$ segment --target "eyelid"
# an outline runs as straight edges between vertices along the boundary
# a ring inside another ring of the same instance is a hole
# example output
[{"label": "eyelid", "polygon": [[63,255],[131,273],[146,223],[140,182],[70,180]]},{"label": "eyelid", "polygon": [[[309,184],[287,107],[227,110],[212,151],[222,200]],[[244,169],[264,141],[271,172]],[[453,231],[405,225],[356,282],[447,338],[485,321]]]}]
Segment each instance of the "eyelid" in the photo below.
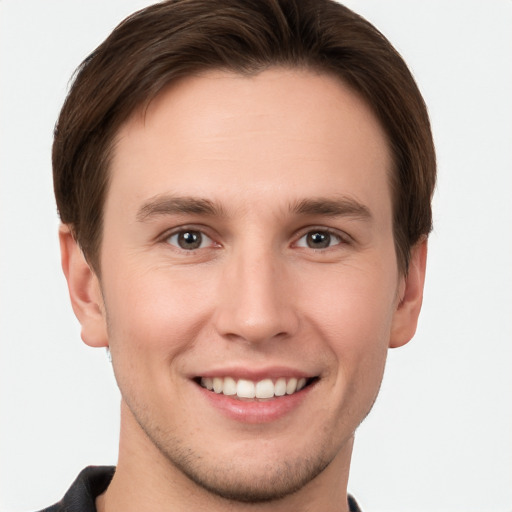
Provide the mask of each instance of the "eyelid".
[{"label": "eyelid", "polygon": [[313,232],[324,232],[339,239],[340,242],[326,248],[317,248],[319,249],[307,248],[310,249],[320,251],[324,251],[330,249],[339,245],[347,245],[353,243],[353,238],[349,234],[344,231],[324,226],[318,225],[314,225],[303,228],[297,232],[294,238],[293,246],[297,246],[298,242],[307,235]]},{"label": "eyelid", "polygon": [[[292,246],[297,246],[298,241],[311,232],[325,232],[339,239],[340,242],[330,247],[323,249],[312,249],[315,250],[324,250],[329,249],[338,245],[352,244],[354,240],[349,234],[344,231],[330,227],[319,225],[313,225],[302,228],[296,232],[293,238]],[[169,245],[168,239],[174,235],[188,231],[198,231],[212,242],[211,247],[221,247],[222,244],[217,241],[218,237],[211,233],[212,230],[206,226],[194,224],[186,224],[177,226],[164,231],[162,235],[158,237],[160,241]],[[185,252],[194,252],[192,251],[187,251],[175,245],[171,245],[176,249]]]},{"label": "eyelid", "polygon": [[179,246],[169,243],[168,240],[173,236],[188,231],[201,233],[202,236],[208,238],[211,242],[208,247],[202,247],[195,250],[204,249],[211,247],[220,247],[221,244],[215,240],[216,237],[210,233],[212,231],[205,226],[189,224],[185,224],[187,225],[182,225],[166,230],[159,238],[160,241],[172,247],[177,250],[187,253],[194,252],[194,250],[188,250],[180,248]]}]

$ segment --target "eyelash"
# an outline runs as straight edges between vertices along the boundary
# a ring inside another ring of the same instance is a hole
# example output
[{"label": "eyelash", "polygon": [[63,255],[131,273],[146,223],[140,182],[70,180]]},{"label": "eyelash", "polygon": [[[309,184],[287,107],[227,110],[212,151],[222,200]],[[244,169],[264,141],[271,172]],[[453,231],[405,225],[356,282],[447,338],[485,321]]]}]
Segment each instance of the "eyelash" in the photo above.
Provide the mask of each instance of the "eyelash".
[{"label": "eyelash", "polygon": [[[315,251],[321,251],[329,249],[341,245],[345,245],[350,244],[351,238],[345,233],[334,230],[330,228],[320,226],[318,227],[308,227],[306,231],[303,231],[301,235],[297,240],[294,245],[298,247],[307,248],[311,249]],[[309,235],[313,234],[324,234],[328,235],[331,239],[333,238],[337,239],[337,243],[332,244],[327,247],[316,248],[312,247],[308,247],[305,245],[298,245],[298,242]]]},{"label": "eyelash", "polygon": [[165,234],[162,238],[164,242],[172,246],[179,251],[191,253],[199,249],[204,249],[208,247],[199,247],[188,249],[183,248],[179,247],[178,243],[174,244],[169,241],[174,237],[177,237],[181,235],[197,233],[202,237],[201,244],[202,246],[205,241],[205,238],[210,241],[209,245],[213,246],[220,247],[220,244],[215,243],[212,237],[205,233],[204,228],[192,227],[188,227],[184,226],[176,229],[171,232]]},{"label": "eyelash", "polygon": [[[301,230],[300,235],[294,237],[295,241],[291,246],[303,249],[310,249],[316,252],[328,250],[340,245],[350,245],[352,240],[348,234],[325,227],[319,226],[317,227],[309,227]],[[167,233],[162,237],[162,241],[167,244],[172,246],[177,250],[187,253],[192,253],[199,249],[214,248],[221,247],[221,244],[214,241],[213,237],[206,234],[204,228],[200,227],[184,226]],[[298,243],[308,235],[319,234],[328,235],[331,242],[333,237],[337,242],[326,247],[315,248],[307,246],[307,242],[303,245]],[[178,242],[174,243],[169,242],[172,238],[187,234],[188,233],[198,233],[202,238],[200,246],[187,249],[179,247]],[[210,241],[207,247],[201,247],[205,242],[205,238]]]}]

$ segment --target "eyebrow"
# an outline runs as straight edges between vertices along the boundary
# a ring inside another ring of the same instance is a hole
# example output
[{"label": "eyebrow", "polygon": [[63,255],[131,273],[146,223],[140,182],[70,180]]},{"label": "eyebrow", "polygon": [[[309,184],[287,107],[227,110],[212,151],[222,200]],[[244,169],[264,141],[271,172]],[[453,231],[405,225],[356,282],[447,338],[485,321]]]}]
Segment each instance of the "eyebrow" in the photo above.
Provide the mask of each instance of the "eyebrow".
[{"label": "eyebrow", "polygon": [[[155,217],[180,214],[192,214],[206,216],[225,216],[224,210],[213,202],[205,198],[189,197],[177,197],[165,195],[151,199],[138,210],[136,217],[139,222],[144,222]],[[372,215],[368,207],[351,198],[343,196],[338,198],[322,198],[304,199],[291,204],[290,212],[299,215],[312,215],[336,217],[351,217],[363,220],[372,220]]]},{"label": "eyebrow", "polygon": [[215,216],[223,215],[223,210],[208,199],[189,197],[159,196],[148,201],[138,210],[136,217],[139,222],[144,222],[154,217],[177,214],[194,214],[206,216]]},{"label": "eyebrow", "polygon": [[367,221],[372,219],[372,215],[368,207],[352,198],[343,196],[338,198],[323,198],[307,199],[301,200],[292,205],[291,211],[297,214],[306,215],[314,215],[336,217],[351,217]]}]

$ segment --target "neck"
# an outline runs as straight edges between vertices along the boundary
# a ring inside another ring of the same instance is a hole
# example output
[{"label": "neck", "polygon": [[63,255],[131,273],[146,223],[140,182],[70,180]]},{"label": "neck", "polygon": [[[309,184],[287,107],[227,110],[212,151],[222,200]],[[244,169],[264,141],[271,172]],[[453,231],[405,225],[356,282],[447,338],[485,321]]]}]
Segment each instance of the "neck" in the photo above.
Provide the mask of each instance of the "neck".
[{"label": "neck", "polygon": [[348,512],[347,497],[348,474],[353,442],[353,437],[347,441],[333,460],[321,473],[298,491],[278,500],[255,503],[248,503],[228,500],[214,494],[193,482],[162,454],[142,430],[123,402],[121,418],[121,430],[118,465],[110,487],[96,500],[97,512],[112,512],[119,510],[126,512],[164,512],[172,508],[173,512],[183,512],[192,510],[214,512],[282,512],[292,510],[296,512],[315,510],[326,512]]}]

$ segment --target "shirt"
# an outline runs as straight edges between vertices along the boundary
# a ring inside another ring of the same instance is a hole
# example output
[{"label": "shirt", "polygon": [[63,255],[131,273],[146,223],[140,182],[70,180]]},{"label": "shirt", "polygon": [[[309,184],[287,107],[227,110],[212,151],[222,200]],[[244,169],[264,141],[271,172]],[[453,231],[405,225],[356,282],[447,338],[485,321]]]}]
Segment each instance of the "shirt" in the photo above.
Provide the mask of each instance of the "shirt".
[{"label": "shirt", "polygon": [[[115,466],[90,466],[82,470],[61,501],[39,512],[97,512],[95,501],[97,497],[105,491],[110,483],[115,472]],[[348,496],[349,512],[361,512],[356,502],[352,496]]]}]

